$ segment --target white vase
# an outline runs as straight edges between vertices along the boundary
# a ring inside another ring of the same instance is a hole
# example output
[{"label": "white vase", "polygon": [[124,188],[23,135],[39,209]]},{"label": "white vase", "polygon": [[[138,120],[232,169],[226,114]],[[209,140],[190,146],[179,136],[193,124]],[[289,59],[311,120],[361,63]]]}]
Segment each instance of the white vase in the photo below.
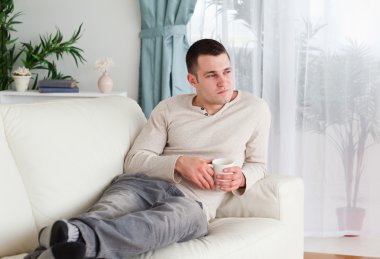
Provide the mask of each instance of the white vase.
[{"label": "white vase", "polygon": [[27,91],[31,76],[13,76],[14,81],[15,85],[16,91],[20,92],[24,92]]},{"label": "white vase", "polygon": [[103,93],[108,93],[112,91],[113,85],[113,81],[111,77],[109,75],[107,71],[105,71],[99,79],[98,82],[98,87],[100,92]]}]

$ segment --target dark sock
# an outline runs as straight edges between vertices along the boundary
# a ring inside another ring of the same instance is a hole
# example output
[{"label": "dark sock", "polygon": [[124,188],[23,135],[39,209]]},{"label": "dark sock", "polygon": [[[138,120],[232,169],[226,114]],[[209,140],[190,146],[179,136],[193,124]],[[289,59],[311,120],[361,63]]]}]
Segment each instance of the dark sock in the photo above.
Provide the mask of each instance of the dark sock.
[{"label": "dark sock", "polygon": [[67,242],[68,238],[68,228],[66,222],[60,220],[58,221],[57,221],[53,224],[51,232],[50,244],[51,246],[62,242]]},{"label": "dark sock", "polygon": [[38,257],[34,257],[32,258],[41,259],[80,259],[84,258],[85,254],[86,247],[84,243],[82,242],[62,242],[64,243],[59,243],[52,246],[48,249],[44,250]]},{"label": "dark sock", "polygon": [[46,227],[40,231],[39,236],[39,244],[44,247],[47,248],[58,243],[65,242],[73,242],[77,241],[80,235],[79,229],[74,225],[70,223],[66,220],[57,220],[52,226]]},{"label": "dark sock", "polygon": [[80,242],[67,242],[63,243],[59,243],[51,247],[52,253],[53,254],[55,259],[80,259],[84,258],[85,254],[86,247],[84,243]]}]

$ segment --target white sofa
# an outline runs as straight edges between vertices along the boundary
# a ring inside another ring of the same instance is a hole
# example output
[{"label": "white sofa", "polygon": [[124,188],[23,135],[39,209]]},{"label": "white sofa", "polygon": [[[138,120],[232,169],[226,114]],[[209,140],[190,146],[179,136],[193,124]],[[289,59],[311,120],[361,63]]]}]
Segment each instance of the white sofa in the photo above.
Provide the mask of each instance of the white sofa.
[{"label": "white sofa", "polygon": [[[0,105],[0,257],[9,258],[21,258],[37,246],[37,236],[39,229],[59,218],[69,218],[87,209],[98,197],[114,176],[122,173],[124,158],[134,139],[146,121],[141,110],[134,100],[123,97],[104,97],[91,99],[76,99],[53,101],[30,104]],[[242,197],[229,196],[217,213],[218,218],[210,223],[208,235],[199,239],[178,243],[137,256],[136,258],[185,259],[239,258],[260,259],[303,259],[303,184],[299,178],[275,175],[270,175],[255,185],[250,192]]]}]

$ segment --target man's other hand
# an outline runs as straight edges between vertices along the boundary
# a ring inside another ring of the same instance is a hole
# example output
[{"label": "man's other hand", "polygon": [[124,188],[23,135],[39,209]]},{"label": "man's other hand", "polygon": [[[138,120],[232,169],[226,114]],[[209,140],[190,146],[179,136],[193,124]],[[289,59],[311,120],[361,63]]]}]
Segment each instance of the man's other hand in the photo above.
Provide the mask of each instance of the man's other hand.
[{"label": "man's other hand", "polygon": [[221,174],[217,175],[216,180],[216,185],[219,186],[222,191],[226,191],[227,192],[236,190],[240,188],[244,188],[246,183],[244,174],[243,173],[240,167],[236,166],[234,167],[226,168],[222,171],[225,173],[233,173],[231,174]]},{"label": "man's other hand", "polygon": [[197,157],[184,156],[180,156],[177,160],[175,166],[175,170],[184,178],[192,182],[202,189],[211,190],[215,190],[215,186],[213,177],[214,173],[213,169],[208,165],[211,164],[211,160],[208,160]]}]

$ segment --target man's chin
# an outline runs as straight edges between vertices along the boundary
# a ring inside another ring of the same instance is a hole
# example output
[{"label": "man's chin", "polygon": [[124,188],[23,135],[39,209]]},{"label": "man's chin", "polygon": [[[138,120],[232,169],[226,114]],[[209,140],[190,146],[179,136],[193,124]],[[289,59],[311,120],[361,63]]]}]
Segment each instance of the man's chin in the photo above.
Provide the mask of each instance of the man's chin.
[{"label": "man's chin", "polygon": [[230,102],[232,98],[232,94],[228,94],[228,95],[224,97],[224,104]]}]

